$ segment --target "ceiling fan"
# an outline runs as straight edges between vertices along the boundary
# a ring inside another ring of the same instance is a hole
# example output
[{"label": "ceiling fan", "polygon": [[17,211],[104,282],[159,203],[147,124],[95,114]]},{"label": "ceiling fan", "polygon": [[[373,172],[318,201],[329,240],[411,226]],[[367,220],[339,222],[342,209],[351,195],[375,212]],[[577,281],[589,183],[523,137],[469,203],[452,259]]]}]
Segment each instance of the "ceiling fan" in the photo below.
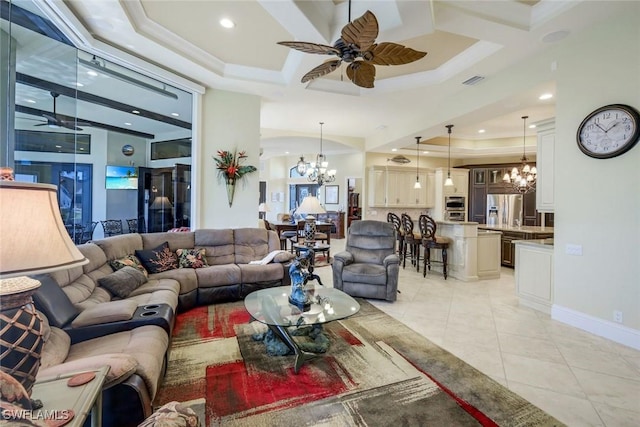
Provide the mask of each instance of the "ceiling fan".
[{"label": "ceiling fan", "polygon": [[369,11],[351,23],[350,1],[349,4],[349,23],[342,29],[340,38],[331,46],[307,42],[285,41],[277,43],[306,53],[337,55],[339,59],[329,60],[311,70],[302,77],[301,82],[303,83],[325,75],[337,69],[343,61],[349,64],[346,70],[346,74],[353,83],[364,88],[373,88],[376,72],[375,65],[401,65],[411,63],[424,57],[427,53],[414,50],[399,44],[388,42],[375,44],[379,29],[377,20],[373,12]]},{"label": "ceiling fan", "polygon": [[81,131],[84,130],[75,124],[79,124],[83,126],[90,126],[90,123],[78,122],[75,120],[66,120],[63,116],[59,116],[56,112],[56,100],[61,94],[52,91],[50,93],[53,98],[53,114],[47,113],[43,113],[42,116],[47,119],[47,122],[34,125],[35,126],[61,127],[69,129]]}]

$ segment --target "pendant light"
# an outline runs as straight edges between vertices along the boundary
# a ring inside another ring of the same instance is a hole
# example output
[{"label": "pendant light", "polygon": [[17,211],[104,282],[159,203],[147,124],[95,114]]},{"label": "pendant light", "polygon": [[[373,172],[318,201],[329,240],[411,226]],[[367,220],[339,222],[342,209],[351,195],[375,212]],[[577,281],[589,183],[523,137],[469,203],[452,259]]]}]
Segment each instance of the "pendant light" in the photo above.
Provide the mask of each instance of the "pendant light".
[{"label": "pendant light", "polygon": [[417,136],[416,138],[415,136],[416,142],[416,151],[417,155],[416,170],[416,181],[414,185],[414,189],[422,189],[421,185],[419,181],[419,147],[421,136]]},{"label": "pendant light", "polygon": [[522,164],[520,171],[515,167],[512,169],[510,175],[507,171],[502,179],[506,183],[511,185],[513,189],[522,194],[525,194],[535,190],[537,177],[537,170],[535,166],[531,167],[527,164],[528,159],[525,154],[526,134],[526,120],[529,116],[522,116],[523,122],[523,157],[521,158]]},{"label": "pendant light", "polygon": [[300,156],[300,158],[297,164],[296,168],[297,172],[300,176],[304,176],[306,173],[307,169],[307,165],[305,161],[303,156]]},{"label": "pendant light", "polygon": [[454,125],[452,124],[448,124],[450,125],[446,125],[446,127],[448,131],[448,168],[447,177],[445,181],[444,186],[453,186],[454,184],[451,178],[450,170],[451,148],[451,129]]}]

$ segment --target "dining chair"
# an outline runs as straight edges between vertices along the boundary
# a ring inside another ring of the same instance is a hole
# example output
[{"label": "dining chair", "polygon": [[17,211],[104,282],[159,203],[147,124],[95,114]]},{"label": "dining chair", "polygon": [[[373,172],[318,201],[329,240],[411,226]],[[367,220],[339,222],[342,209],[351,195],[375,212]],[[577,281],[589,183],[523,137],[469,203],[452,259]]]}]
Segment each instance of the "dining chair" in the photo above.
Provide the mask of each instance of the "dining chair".
[{"label": "dining chair", "polygon": [[122,220],[104,220],[100,221],[102,225],[104,232],[105,237],[113,236],[116,235],[123,234]]},{"label": "dining chair", "polygon": [[126,219],[128,230],[129,233],[137,233],[138,231],[138,219],[136,218],[132,219]]}]

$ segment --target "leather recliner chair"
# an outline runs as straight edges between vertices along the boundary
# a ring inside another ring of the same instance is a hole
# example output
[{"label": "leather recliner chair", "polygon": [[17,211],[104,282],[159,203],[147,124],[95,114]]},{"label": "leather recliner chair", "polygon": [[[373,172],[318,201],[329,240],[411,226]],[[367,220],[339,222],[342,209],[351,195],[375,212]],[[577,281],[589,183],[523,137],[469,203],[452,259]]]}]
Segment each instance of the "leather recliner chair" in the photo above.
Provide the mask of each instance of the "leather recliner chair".
[{"label": "leather recliner chair", "polygon": [[352,296],[393,301],[397,300],[397,293],[399,269],[399,258],[395,251],[396,239],[396,232],[393,224],[381,221],[365,220],[352,222],[346,237],[345,251],[335,254],[332,267],[334,288],[339,289]]}]

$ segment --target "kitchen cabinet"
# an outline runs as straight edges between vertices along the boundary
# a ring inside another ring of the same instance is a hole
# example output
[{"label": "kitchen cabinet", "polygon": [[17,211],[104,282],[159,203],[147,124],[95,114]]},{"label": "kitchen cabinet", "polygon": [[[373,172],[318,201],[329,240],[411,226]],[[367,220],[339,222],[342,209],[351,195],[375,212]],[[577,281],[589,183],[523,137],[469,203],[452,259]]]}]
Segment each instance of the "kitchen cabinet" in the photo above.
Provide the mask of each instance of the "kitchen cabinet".
[{"label": "kitchen cabinet", "polygon": [[538,133],[537,136],[537,155],[536,164],[537,170],[536,193],[536,207],[539,212],[554,212],[554,179],[555,157],[555,121],[548,121],[537,124]]},{"label": "kitchen cabinet", "polygon": [[[468,198],[469,188],[469,169],[460,169],[452,168],[450,171],[452,180],[455,184],[449,187],[444,185],[447,178],[448,170],[445,168],[439,168],[435,170],[435,193],[434,208],[431,216],[436,220],[439,221],[445,220],[445,198],[448,196],[460,196],[465,198],[465,203]],[[468,205],[466,205],[466,210],[468,216]]]},{"label": "kitchen cabinet", "polygon": [[425,169],[418,170],[418,177],[421,185],[421,189],[415,189],[414,186],[416,179],[416,170],[407,168],[380,167],[376,166],[369,169],[369,180],[370,182],[368,203],[370,207],[416,208],[425,208],[433,206],[432,197],[428,194],[428,190],[434,186],[429,181],[429,170]]},{"label": "kitchen cabinet", "polygon": [[515,245],[515,254],[516,264],[515,273],[516,293],[521,304],[544,312],[550,314],[553,301],[554,287],[554,282],[553,245],[547,243],[543,240],[534,240],[530,241],[518,241]]}]

